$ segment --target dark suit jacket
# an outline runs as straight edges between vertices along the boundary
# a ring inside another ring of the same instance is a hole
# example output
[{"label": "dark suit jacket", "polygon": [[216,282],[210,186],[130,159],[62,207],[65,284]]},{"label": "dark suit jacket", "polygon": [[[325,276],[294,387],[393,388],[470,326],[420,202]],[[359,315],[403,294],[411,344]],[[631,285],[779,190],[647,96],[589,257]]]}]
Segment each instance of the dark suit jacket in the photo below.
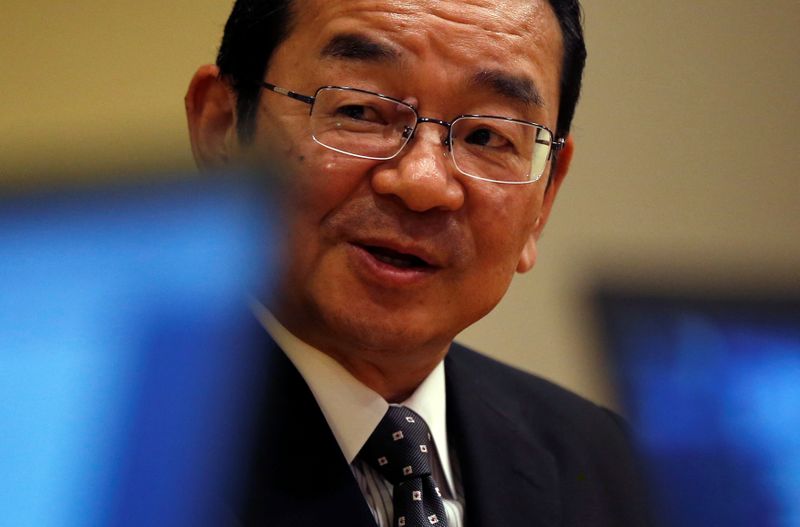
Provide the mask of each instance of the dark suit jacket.
[{"label": "dark suit jacket", "polygon": [[[555,526],[594,527],[645,526],[643,501],[631,450],[619,417],[549,382],[514,369],[454,343],[445,361],[448,433],[458,461],[466,505],[465,518],[468,527]],[[264,386],[262,411],[254,434],[253,455],[247,464],[249,477],[236,505],[240,525],[375,527],[375,523],[351,471],[310,390],[286,356],[270,341],[268,372]]]}]

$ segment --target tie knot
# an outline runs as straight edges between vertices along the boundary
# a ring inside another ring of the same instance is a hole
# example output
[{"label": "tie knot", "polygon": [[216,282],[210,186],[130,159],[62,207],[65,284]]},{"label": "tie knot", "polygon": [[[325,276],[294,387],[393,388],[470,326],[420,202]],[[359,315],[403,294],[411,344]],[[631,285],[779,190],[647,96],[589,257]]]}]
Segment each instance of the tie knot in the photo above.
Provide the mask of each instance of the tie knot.
[{"label": "tie knot", "polygon": [[408,408],[400,406],[390,406],[386,414],[365,444],[359,455],[392,484],[432,474],[430,456],[433,450],[431,436],[427,425],[421,417]]}]

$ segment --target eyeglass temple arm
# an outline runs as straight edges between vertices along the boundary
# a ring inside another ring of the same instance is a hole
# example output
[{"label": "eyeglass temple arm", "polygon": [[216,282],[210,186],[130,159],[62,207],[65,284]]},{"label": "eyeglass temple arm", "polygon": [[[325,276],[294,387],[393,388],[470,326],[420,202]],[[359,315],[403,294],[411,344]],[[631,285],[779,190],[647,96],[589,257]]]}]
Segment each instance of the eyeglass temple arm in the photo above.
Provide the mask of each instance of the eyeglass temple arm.
[{"label": "eyeglass temple arm", "polygon": [[276,93],[281,94],[313,106],[315,99],[315,97],[303,95],[295,92],[293,92],[277,86],[273,84],[262,81],[261,84],[264,87]]},{"label": "eyeglass temple arm", "polygon": [[[565,144],[565,140],[563,137],[554,140],[550,143],[551,149],[548,155],[548,160],[558,153],[557,152],[564,148]],[[537,143],[543,144],[547,144],[547,142],[537,140]]]}]

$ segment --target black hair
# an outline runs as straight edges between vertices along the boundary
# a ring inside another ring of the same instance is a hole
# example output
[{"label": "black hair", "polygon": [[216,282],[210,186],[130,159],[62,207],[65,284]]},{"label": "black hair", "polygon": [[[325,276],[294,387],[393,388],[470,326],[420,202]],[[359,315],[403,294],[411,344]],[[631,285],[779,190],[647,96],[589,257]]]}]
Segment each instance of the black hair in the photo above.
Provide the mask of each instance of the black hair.
[{"label": "black hair", "polygon": [[[292,31],[295,17],[292,0],[236,0],[226,24],[216,63],[220,70],[221,76],[230,82],[237,99],[237,112],[238,132],[241,140],[246,142],[252,138],[255,126],[255,118],[261,91],[258,81],[263,78],[274,50],[279,46]],[[563,37],[564,52],[560,83],[559,113],[556,134],[559,138],[568,135],[580,93],[582,76],[586,58],[586,51],[582,26],[582,15],[579,0],[548,0],[557,17]]]},{"label": "black hair", "polygon": [[250,140],[254,134],[256,116],[261,90],[259,80],[263,78],[275,49],[280,45],[291,32],[294,20],[292,9],[293,0],[236,0],[231,13],[226,23],[216,62],[221,76],[230,82],[236,97],[238,135],[244,143]]},{"label": "black hair", "polygon": [[555,13],[558,20],[562,34],[564,51],[560,82],[559,114],[556,133],[557,137],[565,137],[569,133],[582,86],[582,79],[587,53],[584,39],[582,23],[582,12],[579,0],[548,0]]}]

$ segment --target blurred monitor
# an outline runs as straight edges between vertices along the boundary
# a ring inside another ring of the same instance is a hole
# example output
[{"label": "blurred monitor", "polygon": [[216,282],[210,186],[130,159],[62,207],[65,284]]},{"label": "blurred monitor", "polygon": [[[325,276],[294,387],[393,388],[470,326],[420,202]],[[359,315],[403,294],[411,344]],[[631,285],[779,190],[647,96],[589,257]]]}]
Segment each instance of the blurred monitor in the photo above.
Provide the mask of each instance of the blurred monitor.
[{"label": "blurred monitor", "polygon": [[52,526],[151,525],[181,526],[219,524],[215,516],[224,513],[225,485],[236,467],[237,433],[243,421],[246,387],[259,367],[259,354],[253,347],[253,317],[249,310],[249,298],[267,293],[274,264],[272,257],[276,216],[264,175],[219,174],[212,176],[160,176],[145,183],[0,196],[0,475],[0,525],[48,527]]},{"label": "blurred monitor", "polygon": [[620,390],[643,462],[657,524],[666,527],[720,526],[800,527],[800,297],[704,296],[696,293],[688,295],[658,295],[607,289],[597,296],[610,351],[617,372]]}]

